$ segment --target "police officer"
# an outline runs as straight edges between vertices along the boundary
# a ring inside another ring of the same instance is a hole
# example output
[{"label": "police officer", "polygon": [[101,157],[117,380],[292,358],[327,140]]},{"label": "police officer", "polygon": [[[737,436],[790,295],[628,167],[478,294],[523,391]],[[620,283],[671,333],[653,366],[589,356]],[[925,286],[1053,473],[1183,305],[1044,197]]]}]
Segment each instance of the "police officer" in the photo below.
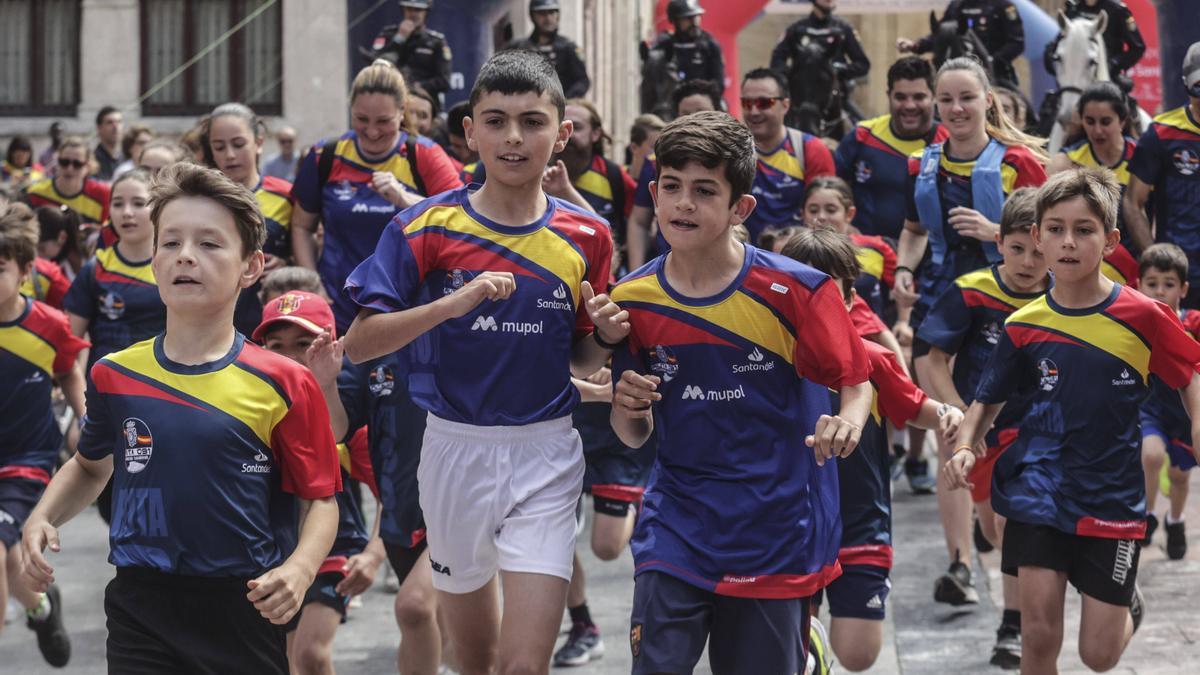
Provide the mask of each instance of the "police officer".
[{"label": "police officer", "polygon": [[674,32],[660,36],[652,49],[662,51],[667,59],[673,62],[680,82],[697,79],[713,82],[724,92],[725,69],[721,47],[711,35],[700,28],[701,16],[705,11],[700,5],[698,0],[670,0],[667,6],[667,15],[674,28]]},{"label": "police officer", "polygon": [[[1064,12],[1068,19],[1085,18],[1095,20],[1102,11],[1108,16],[1103,36],[1107,54],[1110,77],[1127,92],[1132,89],[1132,82],[1125,73],[1140,60],[1147,48],[1133,15],[1124,2],[1119,0],[1068,0]],[[1050,74],[1054,74],[1054,56],[1059,42],[1062,34],[1046,46],[1044,64]]]},{"label": "police officer", "polygon": [[[1012,62],[1023,53],[1025,40],[1022,20],[1016,6],[1009,0],[953,0],[948,6],[941,21],[957,21],[960,32],[970,28],[975,32],[993,59],[993,67],[996,83],[1016,88],[1019,82]],[[906,38],[898,38],[897,47],[900,52],[924,53],[932,51],[934,44],[934,35],[928,35],[915,42]]]},{"label": "police officer", "polygon": [[[794,69],[801,67],[806,61],[795,57],[799,50],[814,44],[823,47],[824,59],[832,63],[841,83],[845,85],[848,81],[867,75],[870,68],[870,62],[864,51],[852,26],[842,18],[833,16],[838,0],[812,0],[813,9],[809,16],[792,24],[784,34],[772,52],[770,67],[774,70],[788,73],[789,82],[793,80]],[[798,107],[798,102],[793,100],[792,107]],[[793,92],[799,96],[802,92]]]},{"label": "police officer", "polygon": [[534,24],[534,30],[528,38],[518,38],[509,43],[507,49],[525,49],[537,51],[550,60],[557,72],[566,97],[571,98],[583,97],[589,89],[591,84],[583,59],[581,49],[570,39],[558,33],[560,6],[558,0],[531,0],[529,7],[530,18]]},{"label": "police officer", "polygon": [[451,52],[444,35],[424,26],[432,5],[432,0],[400,0],[399,4],[404,13],[404,19],[400,24],[385,26],[372,43],[372,58],[386,58],[398,66],[408,83],[418,84],[435,96],[443,94],[449,87]]}]

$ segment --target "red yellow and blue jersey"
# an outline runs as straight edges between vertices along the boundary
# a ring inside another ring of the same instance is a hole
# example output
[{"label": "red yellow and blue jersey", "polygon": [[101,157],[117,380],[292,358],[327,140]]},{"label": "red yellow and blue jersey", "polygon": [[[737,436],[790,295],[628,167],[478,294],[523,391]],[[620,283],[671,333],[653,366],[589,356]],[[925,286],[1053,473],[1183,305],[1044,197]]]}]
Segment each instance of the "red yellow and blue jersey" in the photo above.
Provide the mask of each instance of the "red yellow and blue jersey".
[{"label": "red yellow and blue jersey", "polygon": [[894,276],[898,258],[893,248],[882,237],[857,234],[851,234],[850,238],[857,248],[857,259],[862,270],[854,285],[859,297],[863,298],[877,315],[883,316],[888,291],[894,284]]},{"label": "red yellow and blue jersey", "polygon": [[1117,283],[1136,289],[1139,285],[1139,265],[1137,260],[1123,243],[1118,243],[1114,251],[1103,259],[1101,263],[1101,271],[1104,276]]},{"label": "red yellow and blue jersey", "polygon": [[[1142,404],[1141,415],[1143,429],[1150,424],[1168,436],[1170,441],[1180,443],[1191,449],[1191,423],[1178,391],[1166,385],[1158,375],[1151,375],[1150,394]],[[1200,310],[1181,309],[1177,314],[1187,333],[1195,339],[1200,339]]]},{"label": "red yellow and blue jersey", "polygon": [[476,176],[478,172],[482,171],[483,165],[482,161],[476,161],[463,166],[459,174],[461,182],[465,185],[469,185],[475,183],[483,183]]},{"label": "red yellow and blue jersey", "polygon": [[[1109,166],[1102,164],[1095,154],[1092,144],[1086,137],[1062,150],[1073,164],[1080,167],[1106,168],[1113,172],[1122,188],[1122,196],[1129,182],[1130,175],[1129,164],[1135,152],[1137,141],[1131,137],[1126,136],[1122,138],[1123,146],[1121,157],[1115,165]],[[1133,245],[1124,223],[1123,209],[1118,209],[1118,227],[1121,231],[1121,243],[1128,248]]]},{"label": "red yellow and blue jersey", "polygon": [[652,153],[646,157],[640,172],[636,179],[636,185],[634,194],[633,205],[653,209],[655,208],[649,185],[651,182],[656,180],[657,166],[657,162],[656,155]]},{"label": "red yellow and blue jersey", "polygon": [[289,259],[291,255],[290,225],[293,205],[291,196],[292,184],[283,179],[265,175],[254,192],[255,196],[264,217],[267,234],[262,250],[266,254]]},{"label": "red yellow and blue jersey", "polygon": [[834,155],[838,175],[852,187],[856,213],[853,225],[864,234],[881,236],[898,239],[903,226],[905,210],[905,191],[908,187],[909,157],[920,154],[928,144],[944,142],[949,134],[941,124],[935,123],[928,133],[918,138],[904,138],[896,134],[892,128],[892,116],[888,114],[861,122],[843,137]]},{"label": "red yellow and blue jersey", "polygon": [[105,357],[92,368],[85,421],[77,452],[91,461],[113,456],[113,502],[109,561],[117,567],[143,567],[176,574],[209,577],[252,577],[281,564],[295,546],[298,525],[295,498],[313,500],[331,497],[341,489],[341,475],[328,412],[320,388],[306,367],[262,349],[237,333],[228,354],[216,361],[196,366],[172,362],[163,351],[161,335]]},{"label": "red yellow and blue jersey", "polygon": [[[806,133],[801,134],[803,148],[794,148],[792,134],[788,133],[776,148],[767,152],[756,149],[757,162],[752,192],[758,204],[744,223],[750,234],[750,242],[756,243],[760,234],[766,229],[779,228],[800,224],[804,193],[808,182],[812,178],[823,175],[835,175],[835,169],[832,155],[821,139]],[[803,164],[796,156],[802,152]]]},{"label": "red yellow and blue jersey", "polygon": [[17,167],[8,162],[7,160],[3,160],[0,164],[0,185],[10,184],[20,186],[35,183],[45,178],[45,172],[41,164],[34,163],[26,167]]},{"label": "red yellow and blue jersey", "polygon": [[29,186],[26,191],[27,199],[30,206],[35,209],[42,206],[67,206],[76,212],[83,224],[101,225],[109,220],[110,188],[108,184],[92,178],[85,179],[83,189],[78,194],[70,196],[61,194],[55,186],[52,178],[47,178]]},{"label": "red yellow and blue jersey", "polygon": [[68,312],[88,320],[88,335],[93,345],[88,358],[88,368],[104,356],[161,333],[166,327],[166,309],[161,299],[149,260],[135,262],[126,260],[116,246],[98,250],[93,258],[86,262],[72,283],[64,301],[64,308]]},{"label": "red yellow and blue jersey", "polygon": [[866,354],[845,311],[840,287],[826,275],[796,261],[746,245],[741,272],[726,289],[708,298],[688,298],[672,288],[665,274],[666,255],[656,258],[614,286],[612,298],[630,313],[631,330],[628,345],[614,353],[614,382],[627,370],[659,377],[662,400],[653,404],[657,451],[631,545],[637,573],[657,571],[721,595],[760,598],[809,597],[840,574],[837,555],[841,540],[836,462],[817,466],[813,451],[803,444],[820,415],[831,413],[829,390],[866,382],[869,370]]},{"label": "red yellow and blue jersey", "polygon": [[[971,404],[991,354],[1000,340],[1006,319],[1015,311],[1042,296],[1044,292],[1021,293],[1011,289],[1004,283],[997,264],[959,277],[937,298],[917,331],[917,337],[922,341],[950,355],[955,355],[952,377],[957,392],[967,404]],[[989,433],[989,442],[998,431],[1018,425],[1029,403],[1014,397],[1004,407]]]},{"label": "red yellow and blue jersey", "polygon": [[339,395],[351,427],[366,425],[370,462],[375,471],[378,498],[382,506],[379,528],[380,538],[388,544],[411,548],[418,546],[425,538],[425,523],[420,506],[417,473],[427,413],[413,403],[407,388],[407,363],[402,351],[361,364],[344,366],[338,378]]},{"label": "red yellow and blue jersey", "polygon": [[62,309],[65,296],[71,284],[59,265],[53,261],[38,256],[34,262],[33,272],[22,282],[20,293],[27,297],[44,302],[57,309]]},{"label": "red yellow and blue jersey", "polygon": [[[922,406],[928,397],[905,373],[893,352],[875,343],[862,340],[870,366],[869,380],[873,391],[872,412],[863,428],[858,446],[849,457],[837,459],[839,483],[842,536],[838,559],[841,565],[870,565],[890,569],[892,565],[891,514],[891,483],[890,472],[892,453],[885,420],[890,420],[895,427],[900,428],[919,415]],[[834,394],[835,408],[839,397]]]},{"label": "red yellow and blue jersey", "polygon": [[370,537],[362,511],[361,505],[355,497],[355,493],[348,489],[351,479],[366,485],[377,500],[379,495],[368,449],[368,427],[360,427],[342,442],[336,444],[343,488],[335,495],[339,511],[338,525],[334,543],[328,555],[319,568],[317,573],[341,572],[348,559],[362,552],[368,544]]},{"label": "red yellow and blue jersey", "polygon": [[324,227],[324,242],[317,266],[332,304],[339,333],[344,333],[359,310],[342,291],[346,280],[355,267],[374,252],[384,229],[399,209],[372,187],[372,175],[377,171],[391,173],[408,192],[419,194],[413,172],[414,159],[428,193],[420,196],[429,197],[461,186],[457,172],[442,148],[428,138],[418,137],[415,144],[416,158],[407,157],[407,134],[402,131],[393,150],[386,158],[376,161],[368,160],[360,152],[355,132],[349,131],[340,138],[327,182],[320,186],[319,162],[325,143],[318,143],[301,161],[291,193],[296,205],[311,213],[320,214]]},{"label": "red yellow and blue jersey", "polygon": [[520,227],[495,223],[474,210],[466,187],[424,201],[402,212],[386,228],[376,251],[351,274],[346,284],[347,296],[361,307],[380,312],[403,311],[451,294],[485,271],[511,272],[517,288],[506,301],[485,301],[462,317],[444,322],[425,335],[429,338],[410,346],[409,393],[419,406],[443,419],[482,426],[527,424],[567,416],[579,402],[579,393],[570,380],[569,364],[573,344],[594,330],[581,301],[581,283],[588,280],[597,294],[606,292],[614,244],[606,222],[591,213],[550,196],[540,219]]},{"label": "red yellow and blue jersey", "polygon": [[1129,173],[1154,189],[1153,196],[1156,241],[1176,243],[1189,255],[1189,279],[1192,284],[1200,282],[1200,124],[1186,106],[1156,116],[1152,125],[1140,138],[1128,167]]},{"label": "red yellow and blue jersey", "polygon": [[88,346],[87,342],[72,335],[66,316],[60,311],[40,302],[26,298],[24,311],[16,320],[0,323],[0,378],[6,385],[0,389],[0,478],[21,477],[48,483],[57,458],[57,453],[62,437],[51,407],[51,396],[55,377],[70,372],[80,351]]},{"label": "red yellow and blue jersey", "polygon": [[991,501],[997,513],[1024,523],[1049,526],[1071,534],[1104,538],[1139,539],[1145,534],[1145,490],[1140,451],[1139,409],[1148,392],[1150,375],[1158,375],[1169,388],[1186,387],[1200,364],[1200,347],[1168,307],[1117,283],[1107,299],[1096,306],[1078,309],[1061,307],[1049,293],[1011,314],[978,387],[976,401],[999,404],[1030,391],[1030,405],[1015,442],[995,462]]}]

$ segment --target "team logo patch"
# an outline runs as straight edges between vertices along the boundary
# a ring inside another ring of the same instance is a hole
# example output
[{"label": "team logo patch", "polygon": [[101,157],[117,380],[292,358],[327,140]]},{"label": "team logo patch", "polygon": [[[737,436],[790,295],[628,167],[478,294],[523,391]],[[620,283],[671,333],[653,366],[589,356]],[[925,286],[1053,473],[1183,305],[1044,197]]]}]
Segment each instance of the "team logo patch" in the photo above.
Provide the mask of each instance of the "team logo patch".
[{"label": "team logo patch", "polygon": [[1001,328],[998,322],[993,321],[988,323],[983,329],[982,334],[985,339],[989,344],[994,345],[998,344],[1001,334]]},{"label": "team logo patch", "polygon": [[861,184],[869,182],[873,173],[873,168],[864,160],[859,160],[855,165],[855,178],[856,182]]},{"label": "team logo patch", "polygon": [[462,288],[467,282],[469,273],[462,269],[456,268],[449,271],[446,275],[443,291],[444,295],[449,295]]},{"label": "team logo patch", "polygon": [[1048,358],[1044,358],[1038,361],[1037,366],[1040,375],[1039,386],[1042,391],[1052,391],[1059,382],[1059,370],[1055,362]]},{"label": "team logo patch", "polygon": [[151,458],[153,450],[153,438],[147,423],[137,418],[126,418],[122,424],[125,443],[125,454],[124,459],[127,472],[135,475],[145,469]]},{"label": "team logo patch", "polygon": [[642,638],[643,628],[641,624],[638,624],[633,626],[630,632],[630,644],[632,656],[636,658],[640,656],[640,647]]},{"label": "team logo patch", "polygon": [[278,311],[285,316],[298,310],[304,299],[303,297],[292,293],[287,293],[280,300]]},{"label": "team logo patch", "polygon": [[664,383],[673,380],[677,374],[679,369],[679,364],[676,356],[667,347],[660,345],[655,346],[651,355],[652,362],[650,366],[651,372],[660,377]]},{"label": "team logo patch", "polygon": [[352,199],[358,191],[349,180],[343,180],[333,184],[333,191],[336,198],[340,201],[348,201]]},{"label": "team logo patch", "polygon": [[393,373],[389,366],[379,365],[370,372],[368,388],[371,395],[377,397],[389,396],[393,393],[395,385]]},{"label": "team logo patch", "polygon": [[1200,157],[1193,150],[1186,148],[1175,151],[1173,157],[1174,165],[1178,172],[1183,175],[1188,176],[1195,175],[1200,168]]},{"label": "team logo patch", "polygon": [[121,295],[114,291],[110,291],[101,296],[100,309],[101,313],[111,320],[117,320],[123,315],[126,307],[125,301]]},{"label": "team logo patch", "polygon": [[1134,385],[1138,382],[1131,375],[1127,368],[1124,368],[1119,375],[1119,377],[1112,380],[1112,386],[1129,386]]}]

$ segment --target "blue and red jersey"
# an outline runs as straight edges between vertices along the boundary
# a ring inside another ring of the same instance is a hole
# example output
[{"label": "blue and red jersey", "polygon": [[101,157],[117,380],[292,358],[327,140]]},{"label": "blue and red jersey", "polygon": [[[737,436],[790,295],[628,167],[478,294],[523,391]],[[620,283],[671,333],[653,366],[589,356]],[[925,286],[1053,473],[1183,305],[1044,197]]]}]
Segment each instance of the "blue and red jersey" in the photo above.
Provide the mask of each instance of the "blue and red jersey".
[{"label": "blue and red jersey", "polygon": [[594,331],[585,307],[580,305],[582,281],[588,280],[597,294],[606,292],[614,244],[606,222],[593,214],[549,196],[544,214],[533,223],[517,226],[499,224],[474,211],[467,187],[426,200],[402,212],[386,228],[376,251],[351,274],[345,287],[349,297],[361,307],[380,312],[404,311],[453,293],[484,271],[511,272],[517,281],[514,293],[504,301],[485,301],[461,318],[443,322],[407,350],[411,363],[408,389],[415,403],[436,416],[452,421],[484,426],[528,424],[568,416],[579,402],[579,393],[570,380],[569,366],[573,344]]},{"label": "blue and red jersey", "polygon": [[921,408],[928,397],[904,372],[893,352],[875,343],[863,340],[870,366],[869,380],[873,390],[873,401],[871,414],[863,428],[858,446],[849,457],[837,459],[839,481],[842,536],[838,558],[841,565],[870,565],[890,569],[892,565],[891,512],[891,446],[884,422],[889,419],[895,427],[902,428],[911,420],[919,416]]},{"label": "blue and red jersey", "polygon": [[[815,177],[823,175],[835,175],[835,167],[832,155],[821,139],[806,133],[801,134],[803,148],[794,147],[792,133],[788,133],[777,147],[767,152],[757,150],[757,163],[752,192],[758,204],[744,223],[750,234],[750,242],[756,243],[760,234],[767,229],[799,225],[802,218],[803,197],[808,181]],[[803,156],[803,164],[798,157]]]},{"label": "blue and red jersey", "polygon": [[[1166,385],[1160,377],[1152,375],[1150,379],[1150,392],[1141,407],[1142,419],[1152,421],[1158,430],[1168,435],[1171,441],[1181,443],[1191,449],[1191,423],[1178,391]],[[1183,309],[1177,313],[1187,333],[1195,339],[1200,339],[1200,311]]]},{"label": "blue and red jersey", "polygon": [[71,284],[59,265],[53,261],[42,257],[36,257],[31,275],[22,284],[20,290],[21,294],[33,299],[41,301],[57,309],[62,309],[64,299]]},{"label": "blue and red jersey", "polygon": [[369,542],[370,536],[360,505],[352,491],[347,489],[352,479],[367,486],[377,500],[379,495],[368,449],[368,427],[360,427],[342,442],[337,444],[337,449],[343,488],[335,495],[339,511],[338,527],[334,543],[328,555],[318,570],[318,574],[329,572],[341,572],[349,558],[362,552]]},{"label": "blue and red jersey", "polygon": [[1169,388],[1186,387],[1200,364],[1200,347],[1168,307],[1116,283],[1109,297],[1096,306],[1079,309],[1061,307],[1049,293],[1011,314],[979,385],[976,401],[999,404],[1030,391],[1030,407],[1021,422],[1019,438],[996,460],[991,501],[997,513],[1024,523],[1044,525],[1077,535],[1119,539],[1142,538],[1145,532],[1145,490],[1140,451],[1139,409],[1148,392],[1150,375],[1158,375]]},{"label": "blue and red jersey", "polygon": [[72,283],[64,301],[65,311],[89,320],[88,333],[93,346],[88,357],[88,368],[104,356],[161,333],[165,329],[166,313],[151,267],[151,261],[128,261],[119,253],[119,247],[114,247],[98,250],[93,258],[86,262]]},{"label": "blue and red jersey", "polygon": [[26,198],[30,206],[35,209],[42,206],[66,206],[75,211],[83,224],[101,225],[108,221],[110,204],[110,184],[91,178],[86,178],[83,187],[79,193],[69,196],[61,194],[56,187],[52,178],[47,178],[29,186],[26,191]]},{"label": "blue and red jersey", "polygon": [[328,413],[320,388],[306,367],[254,345],[237,333],[228,354],[215,362],[188,366],[171,361],[163,351],[161,336],[105,357],[92,368],[85,422],[78,449],[81,456],[95,461],[113,455],[113,509],[110,532],[110,562],[118,567],[144,567],[175,574],[211,577],[252,577],[281,564],[295,546],[298,525],[295,498],[314,500],[332,497],[341,489],[341,476]]},{"label": "blue and red jersey", "polygon": [[862,270],[854,284],[859,297],[863,298],[877,315],[883,316],[888,292],[894,285],[894,276],[898,258],[893,248],[882,237],[857,234],[851,234],[850,238],[857,249],[857,259]]},{"label": "blue and red jersey", "polygon": [[[413,172],[414,158],[407,157],[407,134],[402,131],[393,150],[383,159],[369,160],[359,150],[356,133],[350,130],[340,138],[327,182],[320,186],[319,162],[325,143],[319,142],[301,161],[291,193],[295,203],[309,213],[320,214],[324,227],[324,242],[317,266],[332,304],[339,333],[345,333],[359,309],[342,291],[346,280],[355,267],[374,252],[384,229],[399,209],[372,187],[372,175],[377,171],[391,173],[408,192],[419,194]],[[415,163],[428,194],[421,195],[427,197],[463,186],[445,150],[429,139],[418,136],[415,145]]]},{"label": "blue and red jersey", "polygon": [[905,191],[908,187],[908,158],[923,151],[928,144],[944,142],[949,134],[941,124],[935,123],[928,133],[918,138],[902,138],[893,131],[891,121],[893,117],[889,114],[861,122],[841,140],[834,155],[838,173],[852,188],[856,212],[853,224],[863,234],[880,236],[898,239],[903,226],[905,210]]},{"label": "blue and red jersey", "polygon": [[788,258],[746,246],[744,264],[737,278],[724,290],[708,298],[689,298],[672,288],[665,274],[665,256],[656,258],[614,287],[611,297],[630,313],[632,328],[627,346],[614,353],[614,382],[626,369],[660,377],[662,400],[653,405],[658,450],[631,545],[637,573],[654,570],[722,595],[761,598],[809,597],[841,573],[836,559],[841,540],[837,471],[834,461],[819,467],[803,438],[814,429],[818,417],[831,411],[828,389],[864,383],[870,374],[866,354],[844,308],[841,289],[822,273]]},{"label": "blue and red jersey", "polygon": [[0,477],[22,477],[48,483],[62,437],[51,407],[51,395],[56,377],[70,372],[80,351],[89,346],[87,342],[72,335],[66,316],[62,312],[40,302],[26,298],[24,311],[15,321],[0,322],[0,378],[5,384],[0,390]]},{"label": "blue and red jersey", "polygon": [[1153,201],[1156,241],[1175,243],[1187,253],[1189,260],[1189,281],[1194,284],[1200,281],[1200,123],[1193,117],[1189,105],[1156,116],[1152,125],[1140,138],[1128,167],[1129,173],[1154,189]]},{"label": "blue and red jersey", "polygon": [[287,259],[291,258],[291,238],[290,229],[292,210],[292,184],[284,179],[271,176],[263,176],[257,188],[253,191],[263,214],[267,233],[262,249],[265,254],[281,257]]}]

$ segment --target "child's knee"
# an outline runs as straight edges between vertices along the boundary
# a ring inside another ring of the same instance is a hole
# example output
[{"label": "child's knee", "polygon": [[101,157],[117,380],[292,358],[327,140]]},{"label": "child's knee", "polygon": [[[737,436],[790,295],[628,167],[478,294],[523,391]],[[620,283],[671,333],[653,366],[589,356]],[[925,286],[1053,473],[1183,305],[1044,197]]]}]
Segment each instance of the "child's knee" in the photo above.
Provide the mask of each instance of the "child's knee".
[{"label": "child's knee", "polygon": [[432,589],[414,587],[410,588],[402,587],[396,597],[394,609],[398,626],[411,628],[432,624],[436,618],[436,595]]},{"label": "child's knee", "polygon": [[1110,640],[1102,641],[1096,640],[1086,641],[1081,638],[1080,651],[1080,658],[1086,666],[1096,672],[1105,672],[1115,667],[1118,663],[1123,650],[1123,645]]},{"label": "child's knee", "polygon": [[1021,626],[1022,630],[1022,649],[1044,655],[1050,653],[1057,653],[1061,648],[1063,637],[1063,627],[1062,623],[1038,612],[1029,610],[1022,606]]},{"label": "child's knee", "polygon": [[855,643],[847,644],[834,643],[833,650],[839,663],[843,669],[853,672],[860,672],[871,668],[877,660],[880,650],[880,645],[867,645]]},{"label": "child's knee", "polygon": [[304,675],[308,673],[322,673],[329,672],[332,662],[332,643],[316,640],[305,640],[295,643],[293,650],[294,668],[299,675]]},{"label": "child's knee", "polygon": [[1187,486],[1190,478],[1190,471],[1185,471],[1171,465],[1168,470],[1168,479],[1172,486],[1180,487]]},{"label": "child's knee", "polygon": [[611,561],[617,559],[620,555],[624,547],[624,542],[618,541],[611,539],[592,540],[592,550],[596,557],[603,561]]}]

